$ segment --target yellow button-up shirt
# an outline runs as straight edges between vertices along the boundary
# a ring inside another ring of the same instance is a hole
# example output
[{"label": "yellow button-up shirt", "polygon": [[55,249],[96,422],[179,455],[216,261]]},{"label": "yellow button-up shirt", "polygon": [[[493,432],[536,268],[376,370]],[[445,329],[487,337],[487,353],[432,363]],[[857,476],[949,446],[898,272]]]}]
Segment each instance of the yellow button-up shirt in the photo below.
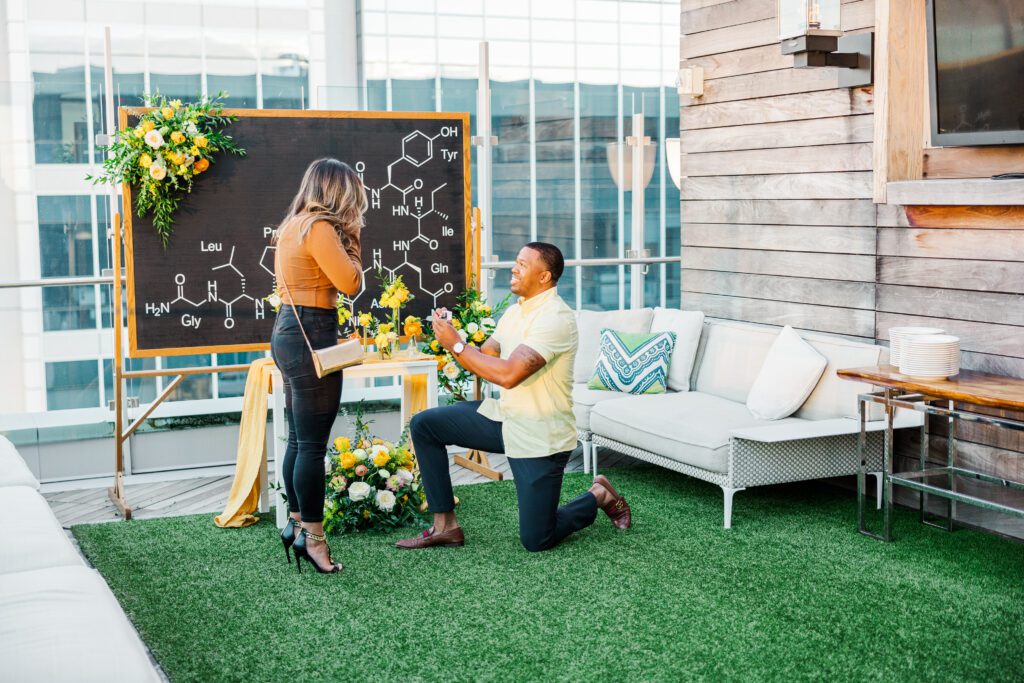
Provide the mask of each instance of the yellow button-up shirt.
[{"label": "yellow button-up shirt", "polygon": [[577,442],[572,396],[573,365],[578,341],[577,328],[573,312],[558,295],[556,287],[528,299],[522,298],[501,317],[492,336],[500,344],[501,358],[507,359],[519,344],[526,345],[543,357],[547,364],[513,389],[501,389],[499,399],[486,398],[477,412],[490,419],[501,422],[506,457],[542,457],[574,449]]}]

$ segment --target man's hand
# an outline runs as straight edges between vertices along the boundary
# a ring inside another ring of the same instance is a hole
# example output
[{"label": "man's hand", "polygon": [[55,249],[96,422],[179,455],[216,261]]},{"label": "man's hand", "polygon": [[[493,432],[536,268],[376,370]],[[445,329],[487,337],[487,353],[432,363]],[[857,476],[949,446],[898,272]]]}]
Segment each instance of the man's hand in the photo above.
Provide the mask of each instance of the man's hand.
[{"label": "man's hand", "polygon": [[449,351],[451,351],[455,344],[462,339],[451,323],[446,317],[447,309],[441,308],[434,311],[432,318],[432,326],[435,338],[442,347]]}]

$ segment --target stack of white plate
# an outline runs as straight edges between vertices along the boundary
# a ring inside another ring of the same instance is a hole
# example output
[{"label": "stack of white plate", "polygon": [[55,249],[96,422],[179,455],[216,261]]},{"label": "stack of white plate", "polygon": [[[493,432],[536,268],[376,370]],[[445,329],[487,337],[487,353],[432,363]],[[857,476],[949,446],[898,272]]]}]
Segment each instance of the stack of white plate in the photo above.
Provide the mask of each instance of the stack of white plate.
[{"label": "stack of white plate", "polygon": [[944,333],[943,329],[931,327],[894,327],[889,329],[890,349],[890,364],[896,367],[900,367],[904,342],[907,337],[914,335],[940,335]]},{"label": "stack of white plate", "polygon": [[958,374],[960,359],[960,339],[954,336],[937,334],[935,335],[911,335],[903,339],[899,369],[901,374],[922,379],[943,379]]}]

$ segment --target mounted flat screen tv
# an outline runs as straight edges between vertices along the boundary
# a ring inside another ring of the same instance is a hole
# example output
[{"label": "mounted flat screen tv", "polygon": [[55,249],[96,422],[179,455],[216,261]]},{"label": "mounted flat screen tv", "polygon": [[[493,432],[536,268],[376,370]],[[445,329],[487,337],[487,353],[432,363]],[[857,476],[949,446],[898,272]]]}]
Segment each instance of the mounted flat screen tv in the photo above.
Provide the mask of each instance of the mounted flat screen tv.
[{"label": "mounted flat screen tv", "polygon": [[932,145],[939,146],[1006,144],[1024,144],[1024,0],[929,0],[927,8]]}]

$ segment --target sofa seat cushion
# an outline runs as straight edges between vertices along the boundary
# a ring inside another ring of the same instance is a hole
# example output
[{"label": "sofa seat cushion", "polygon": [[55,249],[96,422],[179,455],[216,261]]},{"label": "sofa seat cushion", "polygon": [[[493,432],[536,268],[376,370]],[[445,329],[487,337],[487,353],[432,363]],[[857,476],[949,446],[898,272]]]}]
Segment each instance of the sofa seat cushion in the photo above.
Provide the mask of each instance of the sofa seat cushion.
[{"label": "sofa seat cushion", "polygon": [[573,385],[572,397],[577,429],[590,432],[590,414],[594,405],[611,400],[625,400],[628,395],[617,392],[589,389],[585,383],[578,383]]},{"label": "sofa seat cushion", "polygon": [[45,499],[35,489],[25,486],[0,488],[0,549],[0,582],[6,581],[6,574],[59,566],[86,566],[50,509]]},{"label": "sofa seat cushion", "polygon": [[150,661],[143,645],[112,593],[97,572],[84,566],[50,568],[4,575],[0,583],[0,668],[6,681],[66,681],[108,683],[119,681],[137,683],[161,680]]},{"label": "sofa seat cushion", "polygon": [[759,420],[750,413],[744,404],[701,392],[678,392],[661,395],[631,397],[622,401],[599,403],[592,408],[590,416],[591,429],[595,434],[646,450],[680,463],[719,473],[727,473],[730,435],[731,430],[769,424],[775,425],[803,421],[796,418],[772,421]]},{"label": "sofa seat cushion", "polygon": [[39,489],[39,483],[32,474],[25,462],[13,444],[5,437],[0,434],[0,487],[11,486],[27,486],[35,489]]}]

